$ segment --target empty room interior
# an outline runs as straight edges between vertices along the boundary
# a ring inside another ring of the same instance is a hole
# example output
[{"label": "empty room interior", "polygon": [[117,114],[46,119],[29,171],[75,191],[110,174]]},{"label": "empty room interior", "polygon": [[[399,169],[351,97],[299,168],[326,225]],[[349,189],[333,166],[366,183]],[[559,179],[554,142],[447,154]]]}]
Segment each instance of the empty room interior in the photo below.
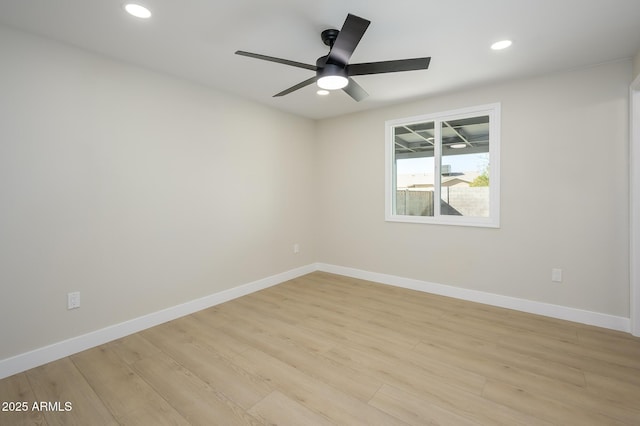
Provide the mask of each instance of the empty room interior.
[{"label": "empty room interior", "polygon": [[236,1],[0,0],[0,425],[234,425],[426,425],[640,425],[640,2],[634,0],[448,1],[365,2],[328,0]]}]

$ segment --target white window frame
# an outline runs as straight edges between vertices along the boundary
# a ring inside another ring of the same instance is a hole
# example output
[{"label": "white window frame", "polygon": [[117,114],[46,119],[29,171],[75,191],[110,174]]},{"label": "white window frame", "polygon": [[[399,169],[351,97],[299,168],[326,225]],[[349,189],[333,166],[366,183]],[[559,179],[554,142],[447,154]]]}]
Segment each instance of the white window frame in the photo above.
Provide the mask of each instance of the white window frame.
[{"label": "white window frame", "polygon": [[[500,123],[501,107],[500,103],[488,104],[411,117],[385,121],[385,220],[391,222],[402,222],[432,224],[470,226],[499,228],[500,224]],[[434,121],[435,138],[434,161],[435,165],[434,200],[440,200],[441,184],[441,141],[440,128],[442,121],[448,121],[473,117],[477,116],[489,116],[489,152],[490,182],[489,217],[479,217],[444,215],[440,214],[440,203],[436,202],[434,206],[434,216],[397,215],[395,207],[396,181],[394,127],[401,125],[408,125],[430,121]]]}]

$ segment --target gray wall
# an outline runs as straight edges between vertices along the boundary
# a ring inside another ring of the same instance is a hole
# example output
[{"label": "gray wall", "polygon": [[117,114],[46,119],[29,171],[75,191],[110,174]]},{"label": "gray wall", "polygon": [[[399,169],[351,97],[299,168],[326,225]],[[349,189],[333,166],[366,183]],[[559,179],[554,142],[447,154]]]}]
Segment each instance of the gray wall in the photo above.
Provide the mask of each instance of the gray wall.
[{"label": "gray wall", "polygon": [[[318,258],[321,262],[532,300],[625,317],[629,315],[628,243],[628,94],[631,77],[631,61],[623,61],[590,68],[476,88],[401,105],[322,121],[317,129],[319,199]],[[384,122],[388,120],[489,103],[502,102],[501,160],[501,227],[497,229],[384,222]],[[559,284],[550,281],[552,267],[564,268],[564,282]]]},{"label": "gray wall", "polygon": [[[312,204],[314,123],[207,89],[75,49],[0,27],[0,288],[0,355],[1,359],[314,262]],[[66,311],[66,293],[80,290],[82,305],[79,310]],[[291,245],[300,243],[302,251],[294,256]]]}]

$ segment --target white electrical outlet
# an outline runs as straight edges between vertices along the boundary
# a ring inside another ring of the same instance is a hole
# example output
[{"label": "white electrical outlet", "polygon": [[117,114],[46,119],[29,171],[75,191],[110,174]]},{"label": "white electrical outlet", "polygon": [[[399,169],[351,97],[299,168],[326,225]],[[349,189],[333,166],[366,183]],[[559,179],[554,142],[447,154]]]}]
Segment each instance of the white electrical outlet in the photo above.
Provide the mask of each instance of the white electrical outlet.
[{"label": "white electrical outlet", "polygon": [[68,303],[67,308],[68,310],[75,309],[80,307],[80,292],[69,292],[67,296],[67,301]]},{"label": "white electrical outlet", "polygon": [[300,252],[300,245],[297,243],[296,242],[293,246],[293,253],[296,254]]},{"label": "white electrical outlet", "polygon": [[560,268],[552,268],[551,273],[551,280],[554,282],[562,282],[562,269]]}]

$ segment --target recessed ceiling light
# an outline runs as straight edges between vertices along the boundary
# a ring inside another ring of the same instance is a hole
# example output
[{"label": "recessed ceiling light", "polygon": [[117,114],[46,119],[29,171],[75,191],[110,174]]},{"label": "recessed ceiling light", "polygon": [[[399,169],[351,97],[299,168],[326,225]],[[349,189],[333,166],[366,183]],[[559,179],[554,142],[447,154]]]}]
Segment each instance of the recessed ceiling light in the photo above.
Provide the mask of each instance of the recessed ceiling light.
[{"label": "recessed ceiling light", "polygon": [[491,49],[496,50],[501,50],[507,48],[512,45],[512,41],[510,40],[503,40],[494,43],[491,45]]},{"label": "recessed ceiling light", "polygon": [[466,146],[466,144],[464,143],[455,143],[457,144],[453,144],[449,145],[450,148],[457,149],[465,148]]},{"label": "recessed ceiling light", "polygon": [[322,89],[318,89],[316,93],[321,96],[325,96],[330,94],[329,90]]},{"label": "recessed ceiling light", "polygon": [[150,10],[143,6],[138,4],[132,3],[128,3],[124,5],[124,9],[133,16],[144,19],[150,18],[151,14]]}]

